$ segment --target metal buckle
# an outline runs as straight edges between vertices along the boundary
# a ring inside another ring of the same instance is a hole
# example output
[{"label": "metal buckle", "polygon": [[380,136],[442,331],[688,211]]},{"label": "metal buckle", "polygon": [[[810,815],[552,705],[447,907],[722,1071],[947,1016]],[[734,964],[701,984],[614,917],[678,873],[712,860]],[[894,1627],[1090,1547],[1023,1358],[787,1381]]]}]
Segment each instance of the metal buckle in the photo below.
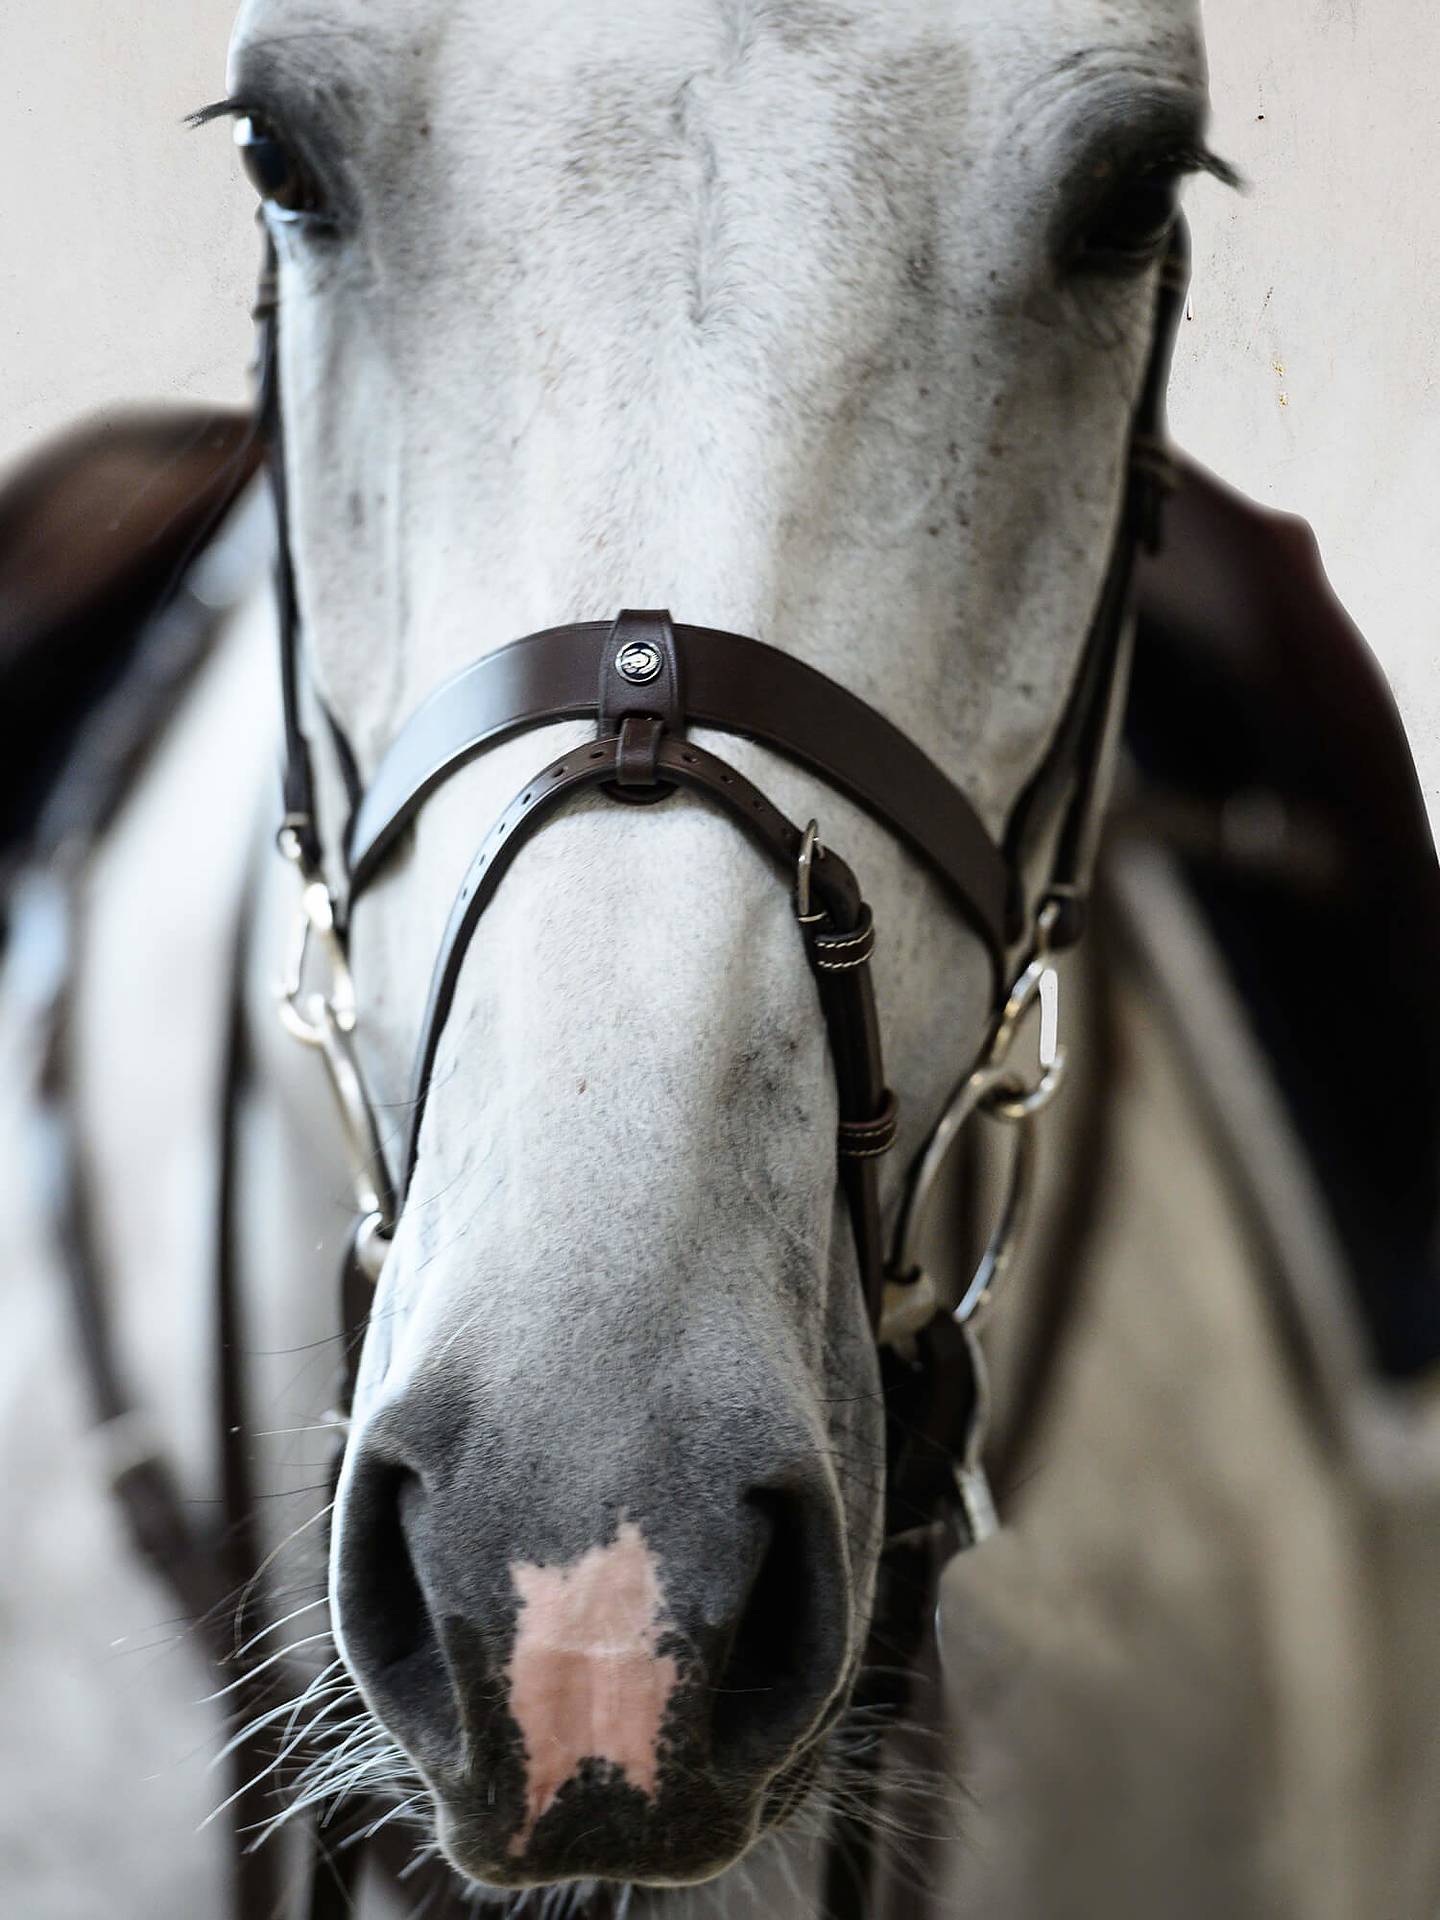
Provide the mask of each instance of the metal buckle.
[{"label": "metal buckle", "polygon": [[812,911],[813,897],[813,871],[816,860],[824,857],[824,850],[820,842],[818,823],[813,818],[806,827],[797,859],[796,898],[797,919],[803,924],[810,924],[825,917]]}]

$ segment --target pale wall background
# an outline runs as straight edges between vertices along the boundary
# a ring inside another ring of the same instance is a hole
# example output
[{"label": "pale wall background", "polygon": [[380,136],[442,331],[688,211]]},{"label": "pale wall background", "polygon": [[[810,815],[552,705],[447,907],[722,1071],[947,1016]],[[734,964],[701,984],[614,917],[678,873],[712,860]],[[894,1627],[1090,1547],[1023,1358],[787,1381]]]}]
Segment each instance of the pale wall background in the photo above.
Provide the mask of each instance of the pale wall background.
[{"label": "pale wall background", "polygon": [[[1440,19],[1434,0],[1209,0],[1206,7],[1216,103],[1215,142],[1252,182],[1242,201],[1205,182],[1192,195],[1198,261],[1191,323],[1183,331],[1172,407],[1177,434],[1190,450],[1256,498],[1301,512],[1316,525],[1333,579],[1387,668],[1412,734],[1433,816],[1440,821]],[[256,258],[250,205],[223,128],[192,135],[180,125],[185,112],[223,92],[225,44],[236,0],[0,0],[0,463],[75,415],[128,398],[161,395],[242,398],[251,340],[247,311]]]}]

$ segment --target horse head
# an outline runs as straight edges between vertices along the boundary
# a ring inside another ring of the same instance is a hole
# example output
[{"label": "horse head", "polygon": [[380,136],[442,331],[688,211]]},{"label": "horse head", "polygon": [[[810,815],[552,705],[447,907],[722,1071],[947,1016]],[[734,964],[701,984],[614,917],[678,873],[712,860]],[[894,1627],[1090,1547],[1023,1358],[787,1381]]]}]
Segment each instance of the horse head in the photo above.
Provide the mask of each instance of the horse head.
[{"label": "horse head", "polygon": [[[288,519],[309,683],[368,778],[408,714],[444,679],[517,635],[638,605],[769,640],[866,698],[958,783],[997,839],[1057,729],[1114,548],[1160,270],[1184,174],[1206,164],[1204,71],[1194,0],[861,0],[631,0],[619,10],[458,0],[247,0],[233,44],[231,91],[277,253]],[[505,1887],[587,1877],[676,1885],[718,1874],[806,1797],[862,1664],[883,1524],[884,1429],[875,1350],[835,1167],[835,1075],[787,890],[723,813],[683,791],[648,809],[579,797],[526,842],[465,955],[436,1058],[410,1185],[371,1313],[335,1518],[331,1591],[338,1644],[370,1711],[424,1779],[447,1856],[473,1879]],[[883,938],[874,967],[902,1133],[881,1187],[893,1209],[901,1171],[978,1047],[993,1007],[992,956],[926,871],[866,812],[758,744],[725,740],[722,751],[861,874]],[[477,841],[536,766],[587,734],[573,723],[498,745],[439,788],[356,911],[350,933],[362,1056],[397,1136],[431,961]],[[319,727],[322,787],[338,796],[342,772]]]}]

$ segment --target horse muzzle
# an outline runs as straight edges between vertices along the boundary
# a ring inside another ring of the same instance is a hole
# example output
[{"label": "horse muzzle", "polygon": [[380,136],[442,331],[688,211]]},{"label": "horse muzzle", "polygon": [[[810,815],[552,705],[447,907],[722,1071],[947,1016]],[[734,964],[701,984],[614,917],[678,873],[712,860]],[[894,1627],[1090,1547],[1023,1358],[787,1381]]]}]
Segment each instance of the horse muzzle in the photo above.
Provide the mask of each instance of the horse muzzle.
[{"label": "horse muzzle", "polygon": [[802,1799],[831,1723],[842,1707],[858,1641],[842,1500],[821,1452],[798,1444],[780,1420],[697,1424],[664,1440],[642,1415],[634,1431],[590,1435],[585,1461],[553,1453],[547,1466],[468,1413],[411,1421],[403,1405],[385,1408],[359,1437],[342,1486],[333,1580],[338,1639],[369,1706],[418,1766],[433,1794],[443,1850],[465,1874],[490,1886],[521,1886],[584,1878],[681,1885],[720,1873]]}]

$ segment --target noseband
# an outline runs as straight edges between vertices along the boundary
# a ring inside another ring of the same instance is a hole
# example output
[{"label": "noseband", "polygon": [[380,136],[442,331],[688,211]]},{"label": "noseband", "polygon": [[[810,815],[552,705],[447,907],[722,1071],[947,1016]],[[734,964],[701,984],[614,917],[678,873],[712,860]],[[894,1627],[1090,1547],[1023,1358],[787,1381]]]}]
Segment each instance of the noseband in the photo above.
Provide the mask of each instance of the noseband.
[{"label": "noseband", "polygon": [[[351,1154],[361,1219],[347,1263],[347,1299],[377,1278],[410,1189],[436,1060],[465,958],[487,907],[517,854],[558,810],[584,792],[643,806],[690,794],[728,817],[773,864],[793,893],[798,934],[825,1020],[839,1099],[838,1161],[870,1323],[883,1352],[888,1416],[887,1548],[875,1623],[888,1666],[918,1644],[928,1609],[914,1597],[917,1552],[932,1575],[942,1556],[987,1537],[996,1524],[981,1457],[987,1395],[977,1329],[1015,1244],[1031,1170],[1030,1123],[1059,1087],[1064,1055],[1043,1043],[1039,1076],[1024,1080],[1009,1061],[1019,1025],[1052,984],[1051,958],[1079,939],[1129,680],[1131,581],[1138,549],[1157,546],[1167,476],[1163,401],[1188,272],[1184,226],[1178,226],[1161,276],[1150,361],[1132,423],[1124,514],[1070,698],[1054,741],[997,844],[963,792],[882,715],[826,675],[752,637],[675,624],[666,612],[623,611],[616,620],[550,628],[485,655],[439,687],[400,730],[363,795],[352,781],[352,816],[331,863],[343,876],[332,890],[326,873],[310,747],[301,719],[301,629],[289,546],[278,370],[278,315],[273,248],[261,297],[261,418],[268,437],[279,528],[278,588],[285,743],[283,849],[303,878],[303,915],[281,1006],[287,1028],[326,1059]],[[877,931],[853,873],[813,823],[802,830],[730,763],[695,743],[694,726],[758,742],[860,806],[923,864],[988,952],[995,981],[989,1035],[909,1170],[892,1247],[883,1238],[877,1170],[897,1139],[897,1104],[886,1083],[870,965]],[[516,794],[477,849],[454,903],[434,965],[410,1082],[407,1126],[395,1163],[389,1162],[353,1045],[357,1012],[346,952],[355,906],[378,881],[429,797],[463,766],[505,739],[562,721],[593,721],[594,736],[543,766]],[[923,1227],[976,1115],[984,1113],[1019,1130],[1008,1199],[979,1271],[963,1285],[939,1285],[922,1262]],[[868,1857],[852,1833],[842,1873],[830,1872],[830,1914],[864,1913]],[[307,954],[323,947],[329,978],[322,992],[309,991]]]}]

